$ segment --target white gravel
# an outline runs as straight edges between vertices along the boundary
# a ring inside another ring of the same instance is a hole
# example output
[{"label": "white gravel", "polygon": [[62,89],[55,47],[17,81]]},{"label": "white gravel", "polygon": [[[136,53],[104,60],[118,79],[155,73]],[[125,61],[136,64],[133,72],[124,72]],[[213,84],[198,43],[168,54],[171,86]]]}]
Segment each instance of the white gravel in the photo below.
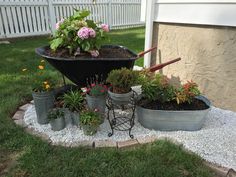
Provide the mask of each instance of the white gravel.
[{"label": "white gravel", "polygon": [[[212,108],[207,117],[205,124],[201,130],[192,132],[188,131],[176,131],[170,132],[156,131],[143,128],[135,119],[135,125],[132,130],[132,134],[133,134],[135,138],[149,136],[165,137],[170,138],[182,144],[187,149],[191,151],[196,153],[206,160],[217,164],[225,167],[232,168],[236,171],[236,112],[221,109],[213,107]],[[57,132],[52,131],[50,125],[39,125],[36,120],[36,115],[34,106],[30,106],[25,114],[24,120],[28,127],[33,128],[35,131],[46,134],[50,137],[51,141],[56,144],[59,143],[77,143],[80,141],[89,140],[93,141],[98,140],[107,140],[122,141],[130,139],[128,132],[115,131],[113,137],[108,137],[108,133],[112,131],[111,130],[107,120],[101,125],[99,130],[96,135],[91,137],[84,135],[82,130],[74,126],[69,126],[62,130]]]}]

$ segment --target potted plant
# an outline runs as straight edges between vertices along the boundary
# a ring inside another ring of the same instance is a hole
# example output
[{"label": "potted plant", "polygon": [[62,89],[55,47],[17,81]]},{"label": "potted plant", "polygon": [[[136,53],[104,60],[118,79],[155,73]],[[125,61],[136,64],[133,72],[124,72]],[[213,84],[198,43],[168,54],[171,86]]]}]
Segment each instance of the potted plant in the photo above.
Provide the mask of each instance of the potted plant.
[{"label": "potted plant", "polygon": [[48,115],[48,119],[50,122],[51,127],[53,131],[59,131],[65,128],[64,110],[61,108],[56,108],[52,109],[51,111],[49,111]]},{"label": "potted plant", "polygon": [[88,107],[90,110],[94,110],[96,109],[101,115],[101,119],[102,117],[101,123],[105,122],[104,121],[104,117],[106,105],[106,101],[107,91],[108,87],[102,82],[98,82],[98,80],[95,80],[94,82],[93,80],[91,84],[88,83],[88,85],[85,89],[86,97],[87,105],[88,103]]},{"label": "potted plant", "polygon": [[74,91],[72,90],[68,92],[63,94],[64,95],[60,98],[63,100],[64,107],[68,109],[70,115],[72,120],[72,123],[77,126],[78,126],[79,122],[79,113],[82,109],[84,105],[84,98],[81,92],[82,91],[76,90]]},{"label": "potted plant", "polygon": [[85,135],[89,135],[90,136],[95,134],[96,133],[100,123],[100,114],[97,112],[90,110],[86,111],[85,111],[81,113],[80,118],[80,123],[82,127],[83,131]]},{"label": "potted plant", "polygon": [[201,128],[204,122],[206,115],[209,111],[211,106],[210,101],[206,97],[202,96],[198,88],[197,84],[192,81],[190,81],[183,85],[177,86],[173,86],[170,81],[167,77],[160,74],[152,75],[144,74],[140,74],[140,80],[142,87],[142,98],[138,102],[136,109],[138,119],[141,124],[145,127],[150,129],[163,130],[197,130]]},{"label": "potted plant", "polygon": [[124,67],[131,68],[133,67],[134,63],[138,56],[133,52],[124,47],[116,45],[103,45],[107,38],[107,34],[109,31],[109,26],[105,24],[99,23],[89,19],[90,12],[86,10],[75,10],[75,13],[71,16],[67,18],[63,19],[58,22],[56,26],[56,30],[50,42],[50,46],[40,47],[36,49],[36,53],[47,60],[57,69],[73,82],[80,86],[86,86],[86,78],[94,77],[96,74],[100,76],[102,74],[104,79],[106,78],[108,73],[113,69]]},{"label": "potted plant", "polygon": [[25,73],[32,72],[31,74],[34,76],[36,76],[31,79],[28,78],[32,85],[32,94],[36,111],[37,118],[37,122],[40,124],[46,124],[49,122],[47,118],[47,114],[50,109],[53,108],[55,98],[54,91],[54,86],[55,84],[48,74],[45,69],[46,65],[44,60],[41,60],[40,64],[37,67],[36,71],[32,71],[25,68],[21,70]]},{"label": "potted plant", "polygon": [[93,57],[97,57],[99,54],[98,50],[101,46],[102,41],[107,38],[106,33],[109,32],[109,26],[105,24],[96,23],[92,20],[86,19],[90,15],[90,11],[86,10],[79,11],[75,9],[75,14],[65,19],[61,19],[56,25],[56,31],[52,38],[50,44],[50,48],[55,55],[66,56],[66,55],[73,56],[81,56],[89,54]]},{"label": "potted plant", "polygon": [[138,72],[126,68],[122,68],[120,69],[112,70],[108,75],[107,82],[111,84],[112,86],[108,89],[108,93],[110,97],[115,103],[120,104],[125,104],[129,102],[132,95],[133,95],[131,87],[135,85],[137,81],[138,77]]}]

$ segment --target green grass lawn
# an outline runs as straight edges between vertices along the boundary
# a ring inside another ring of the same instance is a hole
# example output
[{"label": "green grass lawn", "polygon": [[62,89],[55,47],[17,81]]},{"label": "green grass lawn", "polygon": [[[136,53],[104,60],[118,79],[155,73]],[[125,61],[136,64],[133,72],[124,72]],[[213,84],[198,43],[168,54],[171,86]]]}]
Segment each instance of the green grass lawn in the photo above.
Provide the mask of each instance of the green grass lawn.
[{"label": "green grass lawn", "polygon": [[[214,176],[203,164],[201,159],[194,155],[186,153],[181,147],[172,144],[166,141],[158,141],[154,143],[130,149],[121,150],[105,148],[98,149],[80,148],[68,148],[51,146],[42,140],[26,133],[22,128],[15,125],[11,119],[11,117],[16,110],[18,106],[32,99],[31,94],[30,82],[24,76],[21,72],[21,68],[32,68],[38,65],[39,59],[34,52],[34,48],[47,44],[47,37],[38,37],[36,38],[29,38],[12,40],[10,45],[0,44],[0,176],[10,176],[55,177],[98,176],[105,177],[103,176],[116,177],[131,176],[135,177],[142,176],[178,177],[182,176],[195,177],[209,177]],[[137,28],[115,31],[111,32],[111,43],[123,45],[128,47],[136,52],[142,51],[144,44],[144,28]],[[49,74],[55,76],[56,81],[58,73],[50,67]],[[142,65],[142,59],[136,63]]]}]

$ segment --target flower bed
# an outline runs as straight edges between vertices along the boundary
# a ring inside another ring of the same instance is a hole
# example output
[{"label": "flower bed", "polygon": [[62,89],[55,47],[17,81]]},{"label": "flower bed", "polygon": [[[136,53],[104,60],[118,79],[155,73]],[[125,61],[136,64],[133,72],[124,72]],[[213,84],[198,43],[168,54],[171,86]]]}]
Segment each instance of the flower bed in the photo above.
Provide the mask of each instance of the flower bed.
[{"label": "flower bed", "polygon": [[[165,138],[169,138],[182,144],[186,149],[196,153],[206,160],[225,167],[236,169],[235,153],[236,154],[234,146],[227,142],[234,142],[236,135],[234,130],[236,127],[236,113],[234,112],[213,107],[207,116],[203,129],[195,132],[178,131],[170,132],[164,132],[145,129],[135,119],[135,125],[133,131],[135,137],[134,141],[131,142],[127,132],[116,132],[111,138],[106,135],[111,131],[107,120],[103,123],[95,136],[84,136],[83,131],[74,126],[67,127],[61,131],[57,132],[52,131],[50,125],[41,125],[37,123],[36,115],[34,105],[28,104],[21,107],[19,111],[13,117],[16,123],[28,128],[26,128],[30,133],[38,135],[45,139],[45,138],[51,143],[55,145],[69,146],[73,147],[77,146],[114,147],[124,147],[120,145],[134,145],[138,143],[143,144],[143,143],[152,142],[157,139]],[[22,115],[23,110],[26,112]],[[20,117],[20,112],[23,117]],[[21,118],[22,118],[23,122],[22,124]]]}]

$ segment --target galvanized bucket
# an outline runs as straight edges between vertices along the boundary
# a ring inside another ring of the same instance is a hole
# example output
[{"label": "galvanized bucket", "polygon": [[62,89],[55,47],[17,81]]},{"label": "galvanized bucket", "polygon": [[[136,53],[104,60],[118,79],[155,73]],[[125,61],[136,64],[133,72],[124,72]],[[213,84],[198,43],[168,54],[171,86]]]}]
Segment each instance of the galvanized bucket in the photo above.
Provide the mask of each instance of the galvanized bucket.
[{"label": "galvanized bucket", "polygon": [[64,117],[59,117],[59,118],[51,120],[50,122],[51,128],[53,131],[59,131],[65,128],[65,121]]},{"label": "galvanized bucket", "polygon": [[86,99],[88,106],[89,109],[93,110],[98,109],[96,110],[100,113],[101,117],[101,123],[105,122],[104,121],[104,118],[106,106],[106,95],[100,96],[91,96],[88,94],[86,94]]},{"label": "galvanized bucket", "polygon": [[120,105],[124,105],[130,103],[131,98],[133,95],[133,91],[131,91],[127,93],[122,94],[114,93],[109,90],[108,91],[109,97],[111,98],[114,103]]},{"label": "galvanized bucket", "polygon": [[202,96],[198,96],[197,99],[202,100],[205,104],[209,106],[209,108],[204,110],[194,110],[178,111],[174,111],[156,110],[146,109],[140,106],[137,106],[136,109],[138,120],[143,127],[150,129],[168,131],[175,131],[180,130],[193,131],[201,129],[206,118],[207,113],[209,112],[211,108],[211,104],[209,100],[206,97]]},{"label": "galvanized bucket", "polygon": [[78,126],[79,126],[80,115],[79,112],[74,112],[70,111],[71,118],[72,120],[72,124]]},{"label": "galvanized bucket", "polygon": [[55,96],[53,91],[49,91],[51,92],[33,92],[32,94],[35,106],[37,118],[37,122],[40,124],[46,124],[50,121],[47,118],[48,111],[53,108],[54,104]]},{"label": "galvanized bucket", "polygon": [[71,114],[72,114],[70,110],[68,108],[64,108],[64,114],[66,115],[64,115],[66,127],[69,127],[73,125],[73,120]]}]

